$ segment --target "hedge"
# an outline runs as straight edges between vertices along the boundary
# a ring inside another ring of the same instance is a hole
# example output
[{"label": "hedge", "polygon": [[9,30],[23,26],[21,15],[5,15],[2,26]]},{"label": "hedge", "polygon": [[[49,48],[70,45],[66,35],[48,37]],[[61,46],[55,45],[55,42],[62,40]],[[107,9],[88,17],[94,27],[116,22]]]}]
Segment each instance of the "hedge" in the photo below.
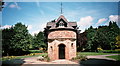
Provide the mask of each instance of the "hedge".
[{"label": "hedge", "polygon": [[120,50],[101,50],[98,52],[107,53],[120,53]]},{"label": "hedge", "polygon": [[30,53],[43,53],[43,51],[41,50],[29,50]]}]

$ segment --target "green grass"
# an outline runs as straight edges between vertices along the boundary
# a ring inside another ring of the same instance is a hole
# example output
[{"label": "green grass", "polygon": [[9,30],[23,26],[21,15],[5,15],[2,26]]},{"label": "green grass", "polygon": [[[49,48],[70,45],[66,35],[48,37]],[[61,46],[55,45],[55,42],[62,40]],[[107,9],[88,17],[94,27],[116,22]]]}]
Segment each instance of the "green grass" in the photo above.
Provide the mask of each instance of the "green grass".
[{"label": "green grass", "polygon": [[47,53],[44,53],[36,55],[24,56],[15,56],[14,58],[8,59],[3,59],[2,61],[10,60],[15,59],[22,59],[32,57],[36,57],[40,56],[47,55]]},{"label": "green grass", "polygon": [[90,52],[78,52],[78,55],[82,55],[91,56],[95,55],[93,56],[98,55],[102,55],[115,54],[119,54],[117,53],[102,53]]},{"label": "green grass", "polygon": [[36,57],[44,55],[47,55],[47,53],[44,53],[42,54],[30,56],[18,56],[14,59],[21,59],[31,57]]},{"label": "green grass", "polygon": [[120,55],[115,55],[113,56],[106,56],[106,57],[114,59],[118,61],[120,61]]}]

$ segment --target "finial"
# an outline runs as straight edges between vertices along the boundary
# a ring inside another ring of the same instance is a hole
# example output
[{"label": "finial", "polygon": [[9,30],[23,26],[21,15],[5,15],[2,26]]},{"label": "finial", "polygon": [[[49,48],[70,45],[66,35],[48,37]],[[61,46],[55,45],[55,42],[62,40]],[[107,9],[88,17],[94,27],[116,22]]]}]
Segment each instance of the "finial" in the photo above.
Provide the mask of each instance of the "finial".
[{"label": "finial", "polygon": [[61,4],[61,14],[63,14],[62,9],[62,1]]}]

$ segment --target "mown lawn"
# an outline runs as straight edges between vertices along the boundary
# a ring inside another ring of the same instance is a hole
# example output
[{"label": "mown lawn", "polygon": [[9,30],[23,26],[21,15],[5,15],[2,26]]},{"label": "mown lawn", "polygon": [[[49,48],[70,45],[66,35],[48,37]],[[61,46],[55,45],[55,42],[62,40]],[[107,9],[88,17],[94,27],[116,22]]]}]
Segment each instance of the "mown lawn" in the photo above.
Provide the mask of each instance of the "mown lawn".
[{"label": "mown lawn", "polygon": [[109,58],[116,59],[118,61],[120,61],[120,55],[115,55],[111,56],[105,56]]},{"label": "mown lawn", "polygon": [[41,53],[41,54],[29,56],[18,56],[14,59],[18,59],[31,57],[36,57],[40,56],[47,55],[47,53]]},{"label": "mown lawn", "polygon": [[[1,58],[2,60],[2,61],[15,59],[22,59],[30,57],[36,57],[40,56],[47,55],[47,53],[42,53],[34,55],[29,54],[31,55],[18,56],[12,56],[14,57],[10,56]],[[11,57],[12,57],[12,58],[11,59]]]},{"label": "mown lawn", "polygon": [[117,53],[103,53],[91,52],[79,52],[76,54],[81,55],[89,56],[98,55],[102,55],[115,54],[119,54]]}]

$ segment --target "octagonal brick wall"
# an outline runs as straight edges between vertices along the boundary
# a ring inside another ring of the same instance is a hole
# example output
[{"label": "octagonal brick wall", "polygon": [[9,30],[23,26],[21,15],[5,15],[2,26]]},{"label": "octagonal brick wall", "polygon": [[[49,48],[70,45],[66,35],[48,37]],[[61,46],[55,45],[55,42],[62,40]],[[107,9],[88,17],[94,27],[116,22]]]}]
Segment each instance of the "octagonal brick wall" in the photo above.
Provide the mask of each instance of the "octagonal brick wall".
[{"label": "octagonal brick wall", "polygon": [[64,44],[65,46],[65,59],[70,59],[74,57],[76,57],[76,32],[67,30],[59,30],[57,31],[53,31],[48,34],[48,56],[49,56],[51,60],[55,60],[59,59],[59,46],[60,44]]}]

